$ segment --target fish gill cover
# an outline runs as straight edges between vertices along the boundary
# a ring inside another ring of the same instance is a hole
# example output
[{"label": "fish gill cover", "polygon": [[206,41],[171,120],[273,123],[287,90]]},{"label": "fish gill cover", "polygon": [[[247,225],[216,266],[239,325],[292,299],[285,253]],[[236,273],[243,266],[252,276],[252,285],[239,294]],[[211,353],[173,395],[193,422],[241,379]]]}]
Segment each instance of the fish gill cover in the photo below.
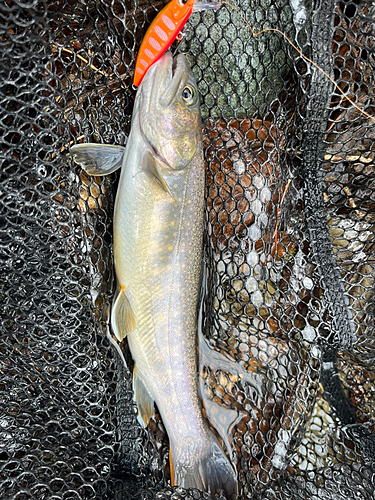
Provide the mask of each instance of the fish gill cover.
[{"label": "fish gill cover", "polygon": [[[192,15],[178,50],[188,55],[201,95],[206,171],[205,268],[200,345],[200,383],[205,415],[225,447],[238,474],[239,499],[372,499],[375,488],[375,450],[374,219],[374,122],[360,110],[374,116],[374,5],[365,1],[241,0],[236,5],[254,29],[277,28],[336,82],[344,97],[326,76],[305,60],[276,32],[253,37],[237,11],[227,6]],[[115,288],[111,248],[113,203],[117,178],[90,177],[71,163],[69,145],[79,141],[126,145],[134,99],[131,83],[136,55],[146,29],[164,3],[145,0],[51,1],[3,1],[0,6],[1,239],[0,432],[0,496],[4,499],[86,500],[91,499],[207,499],[203,492],[169,487],[168,438],[157,411],[146,431],[138,425],[131,387],[132,361],[126,348],[115,350],[108,337],[108,309]]]}]

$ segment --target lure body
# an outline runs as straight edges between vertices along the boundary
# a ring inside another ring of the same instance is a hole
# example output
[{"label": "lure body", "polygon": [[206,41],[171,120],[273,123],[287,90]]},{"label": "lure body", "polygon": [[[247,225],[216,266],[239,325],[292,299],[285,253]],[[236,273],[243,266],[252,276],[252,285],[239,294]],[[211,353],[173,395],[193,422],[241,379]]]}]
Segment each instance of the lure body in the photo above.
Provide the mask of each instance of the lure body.
[{"label": "lure body", "polygon": [[220,2],[196,2],[196,0],[171,0],[157,15],[149,27],[143,40],[137,57],[133,82],[134,86],[139,86],[145,74],[151,65],[161,58],[177,37],[189,18],[192,12],[196,12],[209,9],[214,9],[220,7]]},{"label": "lure body", "polygon": [[135,68],[133,84],[139,86],[145,74],[150,66],[162,57],[162,56],[172,44],[192,13],[195,0],[187,0],[184,4],[182,0],[172,0],[159,12],[149,27],[143,40],[138,54]]}]

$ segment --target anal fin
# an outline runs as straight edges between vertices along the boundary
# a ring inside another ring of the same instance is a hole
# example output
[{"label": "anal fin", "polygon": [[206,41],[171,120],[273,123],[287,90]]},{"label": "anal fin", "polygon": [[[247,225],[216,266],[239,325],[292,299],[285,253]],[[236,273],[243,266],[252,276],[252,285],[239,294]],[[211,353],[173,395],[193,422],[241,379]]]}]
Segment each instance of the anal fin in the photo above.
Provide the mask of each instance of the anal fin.
[{"label": "anal fin", "polygon": [[135,365],[133,372],[133,384],[134,398],[137,404],[138,410],[138,420],[143,427],[147,427],[148,423],[150,419],[154,414],[154,401],[150,395],[142,379],[140,374]]},{"label": "anal fin", "polygon": [[136,324],[134,314],[130,303],[126,295],[124,288],[121,288],[120,292],[116,298],[112,308],[111,318],[112,328],[115,335],[121,342],[125,337],[128,334],[135,330]]}]

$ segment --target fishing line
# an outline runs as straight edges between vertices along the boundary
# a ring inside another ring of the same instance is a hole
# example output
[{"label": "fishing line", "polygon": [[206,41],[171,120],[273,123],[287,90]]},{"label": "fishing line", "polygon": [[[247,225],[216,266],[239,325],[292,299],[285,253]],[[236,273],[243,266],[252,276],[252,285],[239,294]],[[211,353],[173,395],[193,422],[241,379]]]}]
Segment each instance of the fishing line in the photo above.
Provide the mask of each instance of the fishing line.
[{"label": "fishing line", "polygon": [[311,64],[316,68],[329,79],[329,80],[351,105],[352,105],[362,114],[369,118],[375,122],[375,117],[362,110],[356,103],[351,100],[333,79],[320,66],[303,54],[299,48],[281,31],[275,28],[266,28],[258,32],[254,31],[239,9],[235,6],[225,0],[222,0],[221,3],[227,5],[236,11],[241,17],[244,22],[250,30],[253,36],[255,37],[266,32],[274,32],[278,33],[283,36],[286,41],[293,47],[302,58]]}]

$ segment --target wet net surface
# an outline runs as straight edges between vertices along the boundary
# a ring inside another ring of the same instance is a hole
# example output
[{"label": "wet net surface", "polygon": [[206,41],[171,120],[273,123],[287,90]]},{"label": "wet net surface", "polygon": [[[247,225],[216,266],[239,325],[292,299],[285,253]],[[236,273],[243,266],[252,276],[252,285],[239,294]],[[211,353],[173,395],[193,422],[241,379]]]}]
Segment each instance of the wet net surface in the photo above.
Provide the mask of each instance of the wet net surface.
[{"label": "wet net surface", "polygon": [[[204,413],[237,469],[240,499],[374,499],[375,344],[374,339],[374,122],[350,103],[374,117],[374,8],[371,2],[321,2],[250,0],[238,2],[238,7],[256,32],[271,26],[284,32],[299,49],[333,78],[346,97],[335,88],[328,78],[306,61],[278,34],[269,32],[253,38],[238,13],[227,6],[191,16],[178,50],[187,54],[201,94],[206,170],[205,271],[200,342],[200,386]],[[132,360],[126,348],[116,349],[109,338],[108,309],[115,286],[111,248],[113,203],[117,177],[91,177],[73,165],[68,146],[76,142],[126,143],[134,98],[131,82],[135,59],[143,34],[163,3],[147,1],[60,1],[3,2],[0,6],[0,50],[1,222],[0,451],[0,497],[6,499],[208,499],[206,493],[169,487],[168,438],[157,411],[146,431],[138,425],[131,387]]]}]

